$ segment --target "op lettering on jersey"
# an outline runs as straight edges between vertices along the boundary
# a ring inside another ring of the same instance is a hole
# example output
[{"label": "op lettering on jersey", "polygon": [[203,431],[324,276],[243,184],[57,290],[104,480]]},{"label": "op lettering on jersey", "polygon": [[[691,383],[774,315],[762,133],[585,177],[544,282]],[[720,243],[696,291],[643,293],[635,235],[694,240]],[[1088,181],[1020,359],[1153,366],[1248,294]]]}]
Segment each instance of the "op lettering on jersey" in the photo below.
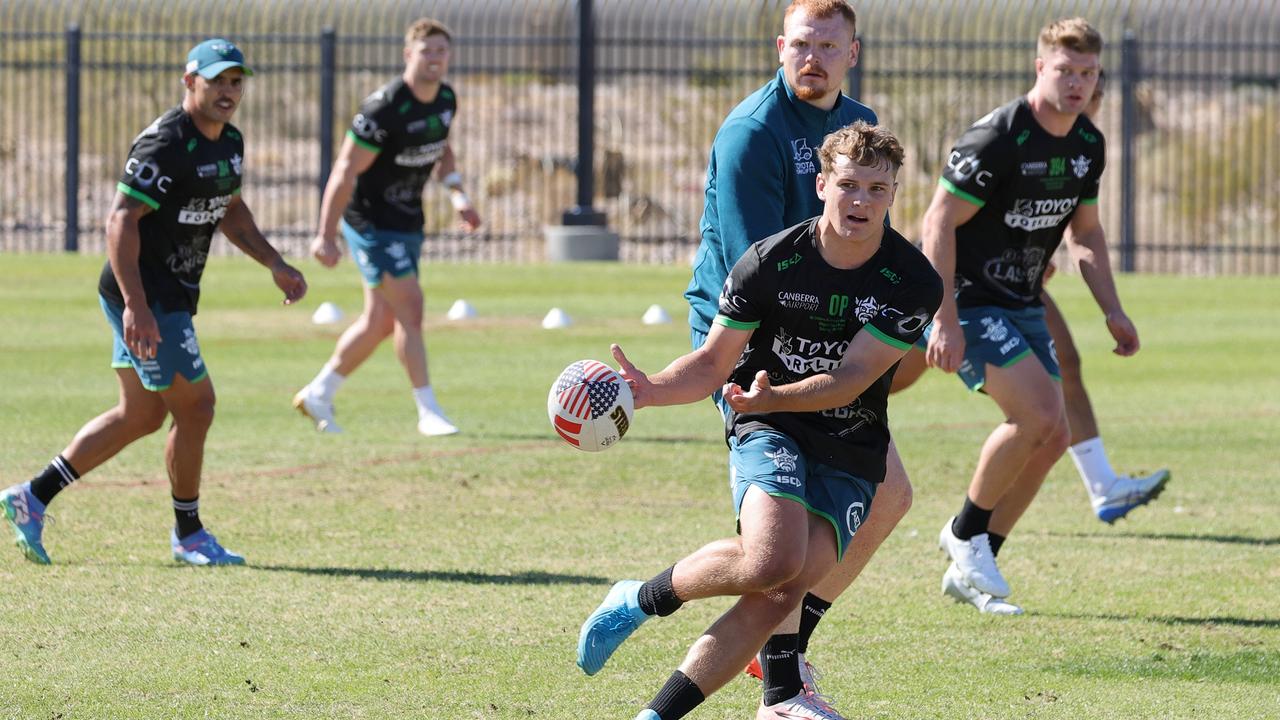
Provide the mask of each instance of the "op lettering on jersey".
[{"label": "op lettering on jersey", "polygon": [[1099,130],[1082,114],[1065,138],[1051,135],[1038,124],[1024,96],[989,113],[964,132],[949,155],[939,183],[954,195],[981,208],[973,218],[956,229],[956,297],[959,308],[992,305],[1015,309],[1038,305],[1044,270],[1059,244],[1078,205],[1096,203],[1105,162],[1105,142]]},{"label": "op lettering on jersey", "polygon": [[[855,335],[864,330],[895,349],[907,350],[920,337],[941,302],[942,282],[924,255],[894,230],[887,227],[877,253],[856,269],[837,269],[824,260],[817,245],[817,217],[792,227],[752,245],[733,268],[721,294],[716,322],[729,327],[754,331],[729,380],[747,389],[760,369],[766,371],[773,385],[788,384],[839,368]],[[874,482],[883,481],[889,437],[887,398],[896,364],[849,405],[816,412],[739,415],[731,410],[726,420],[726,432],[740,438],[759,429],[776,429],[792,437],[813,459]]]}]

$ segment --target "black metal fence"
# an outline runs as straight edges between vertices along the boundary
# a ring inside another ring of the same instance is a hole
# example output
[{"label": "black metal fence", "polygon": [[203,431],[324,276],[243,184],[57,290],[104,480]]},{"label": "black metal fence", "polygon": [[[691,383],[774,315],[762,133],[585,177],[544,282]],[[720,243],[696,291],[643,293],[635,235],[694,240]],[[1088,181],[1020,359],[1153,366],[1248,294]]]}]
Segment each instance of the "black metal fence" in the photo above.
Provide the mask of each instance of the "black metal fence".
[{"label": "black metal fence", "polygon": [[[479,237],[457,233],[446,197],[433,187],[426,194],[429,257],[523,262],[543,258],[541,230],[574,204],[576,183],[578,3],[574,0],[440,0],[436,2],[265,0],[213,3],[182,0],[0,0],[0,251],[103,250],[103,220],[132,137],[181,96],[181,67],[187,48],[206,37],[222,34],[238,42],[257,72],[235,121],[247,135],[245,197],[273,242],[299,253],[314,231],[323,172],[360,99],[401,69],[402,30],[413,18],[430,13],[456,32],[451,79],[460,96],[459,118],[451,137],[486,225]],[[1258,274],[1280,272],[1280,6],[1270,0],[1179,0],[1131,2],[972,0],[857,1],[863,57],[848,86],[903,138],[909,153],[894,217],[907,236],[918,236],[918,225],[951,142],[969,123],[1032,85],[1035,33],[1049,19],[1078,14],[1090,19],[1108,39],[1103,61],[1113,80],[1099,123],[1110,145],[1102,208],[1119,266],[1137,271]],[[773,75],[784,0],[594,0],[599,72],[594,107],[595,206],[622,237],[624,260],[685,263],[696,244],[708,148],[721,119],[738,101]]]}]

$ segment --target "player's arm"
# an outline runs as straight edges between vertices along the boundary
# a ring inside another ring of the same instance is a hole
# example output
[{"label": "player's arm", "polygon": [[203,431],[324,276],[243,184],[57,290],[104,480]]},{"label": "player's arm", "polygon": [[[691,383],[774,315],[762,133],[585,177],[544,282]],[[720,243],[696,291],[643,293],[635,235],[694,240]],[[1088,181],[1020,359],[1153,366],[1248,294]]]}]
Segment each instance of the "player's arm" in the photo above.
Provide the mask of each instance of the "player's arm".
[{"label": "player's arm", "polygon": [[616,344],[611,347],[612,353],[620,368],[620,373],[632,389],[636,408],[651,406],[675,405],[696,402],[710,396],[729,376],[751,337],[752,331],[713,324],[706,341],[701,347],[673,361],[663,370],[650,376],[635,367]]},{"label": "player's arm", "polygon": [[1103,311],[1108,329],[1117,343],[1113,350],[1117,355],[1130,356],[1137,352],[1140,345],[1136,329],[1122,308],[1111,269],[1104,231],[1097,202],[1081,202],[1072,215],[1066,239],[1070,255],[1078,265],[1082,276],[1099,307]]},{"label": "player's arm", "polygon": [[310,247],[311,254],[326,267],[334,267],[341,255],[336,239],[340,219],[353,193],[357,177],[371,167],[380,151],[358,143],[350,132],[344,140],[323,191],[317,235]]},{"label": "player's arm", "polygon": [[964,337],[959,322],[955,294],[956,229],[973,218],[982,206],[971,200],[956,194],[944,184],[940,184],[924,217],[922,229],[922,250],[941,278],[943,287],[941,303],[934,317],[934,326],[926,353],[927,364],[954,373],[964,359]]},{"label": "player's arm", "polygon": [[446,188],[449,193],[451,203],[462,219],[462,230],[471,232],[480,227],[482,221],[465,191],[462,176],[457,167],[457,160],[451,144],[446,144],[442,155],[437,164],[436,177]]},{"label": "player's arm", "polygon": [[745,391],[736,384],[725,385],[724,396],[729,405],[738,413],[815,412],[850,405],[907,352],[910,346],[891,345],[879,339],[864,327],[851,341],[840,366],[832,371],[811,376],[790,384],[772,386],[765,371],[758,372],[750,389]]},{"label": "player's arm", "polygon": [[[720,226],[720,239],[725,267],[732,268],[752,243],[784,229],[786,161],[769,131],[754,121],[743,120],[724,127],[714,146],[717,172],[716,203]],[[817,158],[815,149],[813,160],[816,164]]]},{"label": "player's arm", "polygon": [[219,224],[219,228],[232,244],[259,263],[271,271],[274,283],[285,293],[284,305],[292,304],[304,297],[307,287],[305,280],[300,272],[288,264],[264,236],[255,221],[251,211],[238,193],[233,195],[226,212]]},{"label": "player's arm", "polygon": [[160,338],[158,326],[149,308],[139,269],[140,238],[139,223],[141,218],[152,211],[152,205],[124,192],[117,192],[106,222],[106,236],[107,252],[112,270],[125,302],[122,325],[124,343],[131,352],[143,359],[154,359]]}]

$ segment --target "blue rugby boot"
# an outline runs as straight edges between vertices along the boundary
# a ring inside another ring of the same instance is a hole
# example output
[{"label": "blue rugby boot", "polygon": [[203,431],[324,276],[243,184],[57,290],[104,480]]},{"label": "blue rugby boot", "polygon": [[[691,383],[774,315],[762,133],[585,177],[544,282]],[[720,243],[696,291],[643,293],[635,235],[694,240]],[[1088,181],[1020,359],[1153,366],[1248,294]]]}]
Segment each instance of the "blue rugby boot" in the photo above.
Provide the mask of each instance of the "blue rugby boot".
[{"label": "blue rugby boot", "polygon": [[176,531],[171,530],[171,544],[174,560],[200,566],[245,565],[243,556],[227,550],[219,544],[215,537],[204,529],[202,529],[180,540],[176,537]]},{"label": "blue rugby boot", "polygon": [[45,517],[45,505],[30,492],[30,481],[19,485],[11,486],[0,493],[0,504],[3,508],[4,518],[13,529],[15,536],[15,543],[30,562],[47,565],[51,562],[42,544],[42,534]]},{"label": "blue rugby boot", "polygon": [[642,624],[650,617],[640,609],[638,601],[639,591],[644,582],[636,580],[626,580],[615,583],[602,603],[587,619],[581,628],[577,650],[577,665],[589,676],[597,673],[617,648]]},{"label": "blue rugby boot", "polygon": [[1100,520],[1109,524],[1123,518],[1132,510],[1148,503],[1158,497],[1171,477],[1170,470],[1162,469],[1144,477],[1118,476],[1110,489],[1103,495],[1091,497],[1091,502],[1095,513]]}]

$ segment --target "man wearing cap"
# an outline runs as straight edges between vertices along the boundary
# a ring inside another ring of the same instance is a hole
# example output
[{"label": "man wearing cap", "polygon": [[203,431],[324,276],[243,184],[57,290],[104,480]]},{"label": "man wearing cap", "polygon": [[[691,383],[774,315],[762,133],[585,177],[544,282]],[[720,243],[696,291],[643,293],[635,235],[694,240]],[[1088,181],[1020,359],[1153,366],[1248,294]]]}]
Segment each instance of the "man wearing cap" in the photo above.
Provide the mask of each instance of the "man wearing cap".
[{"label": "man wearing cap", "polygon": [[214,417],[215,393],[192,324],[200,293],[200,282],[214,231],[220,229],[232,243],[269,270],[287,305],[302,299],[307,286],[301,273],[286,263],[264,237],[240,195],[244,147],[242,133],[229,122],[243,95],[245,78],[253,75],[240,50],[226,39],[210,39],[190,50],[183,78],[186,89],[182,104],[164,113],[134,139],[107,221],[107,260],[99,280],[100,304],[115,337],[112,360],[119,387],[119,404],[83,426],[68,446],[31,480],[0,492],[0,506],[26,559],[43,565],[51,562],[42,544],[45,508],[61,490],[135,441],[160,429],[171,415],[165,453],[176,521],[169,540],[175,560],[195,565],[243,565],[244,557],[225,549],[200,521],[198,500],[205,438]]},{"label": "man wearing cap", "polygon": [[318,230],[310,251],[325,267],[334,267],[342,255],[336,238],[340,232],[364,281],[364,308],[358,319],[343,332],[332,354],[312,381],[294,396],[293,405],[323,433],[342,432],[334,417],[334,397],[341,385],[388,338],[394,336],[396,353],[408,376],[417,412],[416,431],[429,437],[458,433],[438,402],[429,378],[422,324],[424,302],[418,267],[424,236],[423,189],[433,174],[447,189],[465,232],[475,230],[482,221],[465,193],[449,136],[458,108],[453,88],[443,81],[450,59],[451,33],[441,22],[423,17],[409,25],[405,35],[403,72],[364,100],[349,129],[323,193]]}]

